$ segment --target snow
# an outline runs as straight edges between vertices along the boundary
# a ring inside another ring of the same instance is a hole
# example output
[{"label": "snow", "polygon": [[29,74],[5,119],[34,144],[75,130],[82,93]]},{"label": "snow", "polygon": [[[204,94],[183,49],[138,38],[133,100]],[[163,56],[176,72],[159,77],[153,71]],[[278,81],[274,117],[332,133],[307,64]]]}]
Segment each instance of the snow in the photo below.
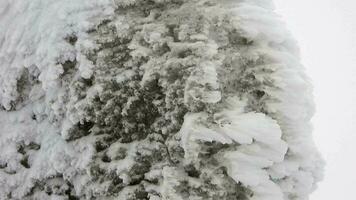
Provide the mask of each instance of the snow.
[{"label": "snow", "polygon": [[[214,124],[207,127],[198,123],[207,121],[207,113],[190,114],[186,115],[180,134],[182,135],[182,145],[187,155],[192,154],[197,150],[189,145],[196,140],[210,141],[217,141],[223,143],[231,143],[235,142],[240,145],[233,151],[226,152],[222,156],[225,158],[220,160],[228,169],[228,173],[236,182],[240,182],[249,187],[255,192],[253,199],[282,199],[283,195],[278,186],[270,180],[269,176],[271,176],[265,168],[273,167],[273,164],[282,162],[287,150],[287,144],[281,138],[282,133],[278,124],[273,120],[261,113],[243,113],[239,106],[235,111],[233,107],[216,114],[213,116]],[[244,102],[238,102],[230,105],[234,106],[238,105],[243,106]],[[274,192],[270,191],[272,187]]]},{"label": "snow", "polygon": [[[50,199],[66,199],[71,195],[89,199],[110,196],[112,191],[120,199],[134,199],[138,195],[145,195],[151,199],[196,199],[200,199],[205,195],[240,195],[235,187],[239,187],[250,200],[267,200],[306,199],[319,182],[323,163],[312,141],[310,119],[314,111],[310,83],[299,60],[298,48],[280,18],[274,13],[271,1],[263,0],[186,1],[181,2],[154,0],[153,4],[164,5],[146,16],[146,11],[141,9],[147,2],[135,0],[89,0],[84,2],[79,0],[46,0],[19,1],[1,0],[0,5],[0,159],[0,199],[22,199],[27,198]],[[211,143],[214,153],[204,158]],[[206,180],[214,180],[214,189],[208,184]]]},{"label": "snow", "polygon": [[[90,18],[97,17],[110,13],[109,1],[52,1],[9,1],[5,0],[0,2],[0,102],[4,109],[0,114],[1,119],[0,124],[1,160],[7,162],[6,170],[21,171],[10,177],[7,173],[1,172],[0,179],[0,199],[6,199],[6,194],[12,189],[13,198],[21,198],[30,188],[34,180],[54,176],[58,173],[68,174],[69,178],[76,168],[83,168],[90,159],[92,149],[84,149],[88,144],[80,145],[78,150],[74,150],[75,146],[67,144],[58,133],[58,123],[55,118],[62,114],[63,105],[58,101],[52,104],[53,98],[60,98],[61,89],[59,78],[64,71],[60,64],[66,60],[74,60],[78,54],[74,47],[71,46],[63,39],[74,32],[85,35],[85,30],[91,26]],[[28,101],[16,111],[7,112],[13,109],[12,105],[20,99],[17,82],[26,71],[39,79],[42,85],[35,85],[30,92]],[[29,153],[29,164],[33,166],[28,170],[22,170],[18,161],[22,156],[17,153],[16,148],[21,140],[26,143],[34,142],[42,144],[40,151]],[[84,77],[89,75],[86,68],[91,66],[84,60],[80,60]],[[30,119],[31,115],[37,115],[37,120]],[[53,116],[53,120],[49,119],[44,116]]]}]

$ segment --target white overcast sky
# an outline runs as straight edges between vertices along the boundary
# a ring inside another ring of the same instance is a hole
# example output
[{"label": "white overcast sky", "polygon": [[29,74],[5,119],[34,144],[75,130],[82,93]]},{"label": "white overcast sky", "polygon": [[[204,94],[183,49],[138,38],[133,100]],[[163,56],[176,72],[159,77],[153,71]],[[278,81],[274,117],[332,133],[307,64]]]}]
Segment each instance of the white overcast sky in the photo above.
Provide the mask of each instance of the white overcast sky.
[{"label": "white overcast sky", "polygon": [[314,127],[314,137],[317,145],[327,163],[325,174],[324,181],[319,184],[319,188],[312,194],[310,200],[356,200],[356,122],[355,118],[356,90],[356,0],[274,0],[277,8],[277,12],[282,15],[286,22],[289,29],[298,41],[301,48],[302,56],[302,61],[305,66],[310,77],[312,78],[314,86],[314,93],[317,111],[313,119]]}]

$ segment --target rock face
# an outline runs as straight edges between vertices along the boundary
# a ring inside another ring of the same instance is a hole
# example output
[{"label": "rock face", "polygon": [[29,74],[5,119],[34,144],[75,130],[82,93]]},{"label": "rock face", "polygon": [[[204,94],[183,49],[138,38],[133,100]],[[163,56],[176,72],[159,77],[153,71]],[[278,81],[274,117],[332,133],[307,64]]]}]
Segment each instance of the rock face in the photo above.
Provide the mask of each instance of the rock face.
[{"label": "rock face", "polygon": [[310,84],[299,61],[298,48],[280,20],[273,12],[270,0],[145,0],[46,0],[19,1],[1,0],[0,6],[0,199],[112,199],[133,200],[137,199],[164,200],[305,200],[321,178],[322,162],[312,142],[310,121],[313,111]]}]

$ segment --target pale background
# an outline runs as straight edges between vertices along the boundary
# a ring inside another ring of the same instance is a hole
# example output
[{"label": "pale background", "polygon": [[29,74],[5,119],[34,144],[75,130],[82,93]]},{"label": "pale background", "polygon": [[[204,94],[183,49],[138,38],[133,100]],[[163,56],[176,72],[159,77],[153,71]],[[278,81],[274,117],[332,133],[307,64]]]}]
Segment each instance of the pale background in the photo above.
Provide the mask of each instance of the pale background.
[{"label": "pale background", "polygon": [[302,56],[302,61],[306,68],[308,75],[312,78],[314,86],[314,93],[317,111],[313,119],[314,127],[314,138],[317,145],[327,163],[325,174],[324,181],[320,183],[318,188],[311,196],[310,200],[356,200],[356,194],[356,113],[356,72],[356,0],[274,0],[276,5],[277,11],[285,20],[289,29],[298,41],[301,48]]}]

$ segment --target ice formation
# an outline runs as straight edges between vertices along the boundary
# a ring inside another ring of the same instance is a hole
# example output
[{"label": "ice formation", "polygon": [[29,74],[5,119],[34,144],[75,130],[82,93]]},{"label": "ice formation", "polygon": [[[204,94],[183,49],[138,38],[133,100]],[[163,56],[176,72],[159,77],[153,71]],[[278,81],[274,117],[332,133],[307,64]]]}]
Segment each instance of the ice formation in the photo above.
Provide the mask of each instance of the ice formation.
[{"label": "ice formation", "polygon": [[322,176],[322,161],[312,141],[310,119],[314,112],[310,84],[299,59],[298,46],[274,11],[271,0],[39,0],[0,0],[0,199],[70,199],[103,199],[198,200],[202,199],[221,200],[306,200]]}]

